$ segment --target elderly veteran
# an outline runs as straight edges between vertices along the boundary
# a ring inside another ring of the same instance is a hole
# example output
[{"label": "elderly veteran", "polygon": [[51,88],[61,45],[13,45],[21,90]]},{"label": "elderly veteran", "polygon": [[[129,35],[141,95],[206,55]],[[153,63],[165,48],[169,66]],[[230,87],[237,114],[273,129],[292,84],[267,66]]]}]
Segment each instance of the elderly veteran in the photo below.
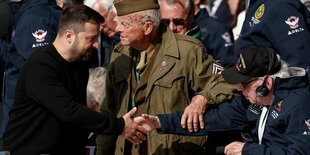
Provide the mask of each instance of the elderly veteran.
[{"label": "elderly veteran", "polygon": [[[233,99],[230,103],[226,102],[221,104],[216,108],[212,108],[208,109],[204,116],[206,127],[198,132],[188,132],[184,124],[181,126],[180,121],[182,112],[178,111],[169,115],[160,115],[156,116],[142,115],[145,119],[144,122],[151,126],[148,128],[162,128],[157,131],[163,133],[186,135],[205,135],[220,131],[249,131],[244,142],[232,142],[225,147],[225,154],[230,155],[239,155],[243,154],[250,155],[268,155],[301,154],[310,154],[310,111],[309,113],[310,106],[309,102],[310,96],[310,91],[309,80],[304,69],[299,67],[289,67],[285,62],[280,60],[276,55],[274,50],[259,46],[250,46],[243,51],[236,66],[223,72],[223,76],[229,83],[238,83],[238,89],[242,91],[242,95]],[[134,119],[137,122],[141,116]]]},{"label": "elderly veteran", "polygon": [[[106,87],[106,96],[100,110],[105,113],[112,113],[120,116],[124,114],[133,107],[138,107],[138,115],[145,113],[154,115],[159,114],[171,113],[177,110],[183,110],[187,107],[185,118],[187,118],[189,124],[199,119],[203,124],[202,116],[207,104],[213,105],[232,98],[237,85],[232,85],[225,82],[220,73],[223,67],[216,63],[211,55],[203,55],[203,45],[196,39],[188,36],[175,34],[165,25],[160,23],[160,12],[157,0],[122,0],[114,3],[117,10],[118,15],[116,19],[117,23],[116,31],[120,32],[121,43],[116,46],[111,57],[111,61],[107,76]],[[205,151],[202,147],[206,141],[206,136],[191,137],[187,136],[167,135],[160,135],[156,132],[152,132],[147,135],[147,140],[140,144],[132,144],[127,142],[124,138],[115,136],[100,136],[97,140],[98,150],[97,154],[159,154],[164,155],[201,153]],[[194,128],[199,129],[196,125]]]}]

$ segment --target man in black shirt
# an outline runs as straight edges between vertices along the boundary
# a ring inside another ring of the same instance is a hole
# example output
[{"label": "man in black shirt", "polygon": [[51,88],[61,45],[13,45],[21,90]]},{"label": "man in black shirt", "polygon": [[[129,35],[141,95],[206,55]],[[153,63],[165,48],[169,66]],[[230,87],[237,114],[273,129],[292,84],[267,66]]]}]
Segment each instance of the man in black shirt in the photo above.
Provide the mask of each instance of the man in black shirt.
[{"label": "man in black shirt", "polygon": [[121,118],[96,112],[86,107],[86,89],[88,78],[88,70],[85,64],[94,48],[98,47],[99,24],[105,20],[99,14],[87,6],[80,5],[69,7],[62,12],[60,19],[58,33],[55,40],[52,45],[48,45],[33,52],[26,62],[21,70],[16,89],[14,103],[10,112],[10,118],[4,136],[4,149],[9,151],[13,154],[72,154],[85,154],[85,147],[89,131],[102,134],[120,134],[125,138],[134,143],[141,142],[145,138],[142,133],[143,129],[134,123],[131,117],[135,113],[136,108],[132,110]]}]

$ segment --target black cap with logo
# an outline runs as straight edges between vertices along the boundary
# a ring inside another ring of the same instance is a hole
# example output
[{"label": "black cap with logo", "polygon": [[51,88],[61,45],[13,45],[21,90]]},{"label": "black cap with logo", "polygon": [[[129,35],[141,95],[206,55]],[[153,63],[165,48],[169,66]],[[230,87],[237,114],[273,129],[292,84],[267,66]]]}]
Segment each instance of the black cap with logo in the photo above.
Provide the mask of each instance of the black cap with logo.
[{"label": "black cap with logo", "polygon": [[[261,46],[248,46],[248,47],[244,49],[240,55],[240,56],[236,65],[223,71],[222,75],[227,82],[233,84],[237,84],[246,81],[251,78],[256,77],[262,77],[268,74],[271,75],[276,73],[280,70],[281,66],[281,63],[277,58],[276,54],[273,49],[269,49]],[[270,54],[271,56],[270,52],[274,52],[273,56],[274,55],[272,59],[273,63],[269,64]],[[268,66],[272,64],[273,64],[270,68],[270,70]]]}]

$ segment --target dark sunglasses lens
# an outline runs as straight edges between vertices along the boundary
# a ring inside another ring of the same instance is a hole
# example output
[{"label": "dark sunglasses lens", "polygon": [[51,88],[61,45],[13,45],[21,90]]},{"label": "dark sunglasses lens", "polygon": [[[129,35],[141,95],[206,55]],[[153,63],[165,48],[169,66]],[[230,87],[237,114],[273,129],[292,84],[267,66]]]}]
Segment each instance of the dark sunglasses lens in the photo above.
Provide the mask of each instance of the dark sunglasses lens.
[{"label": "dark sunglasses lens", "polygon": [[169,25],[170,21],[169,19],[161,19],[161,23],[162,22],[166,24]]},{"label": "dark sunglasses lens", "polygon": [[176,25],[184,25],[185,24],[185,20],[183,19],[173,19],[173,23]]},{"label": "dark sunglasses lens", "polygon": [[[185,20],[183,19],[173,19],[173,24],[178,25],[184,25],[185,24]],[[168,25],[170,24],[170,20],[168,19],[161,19],[161,23],[162,22]]]}]

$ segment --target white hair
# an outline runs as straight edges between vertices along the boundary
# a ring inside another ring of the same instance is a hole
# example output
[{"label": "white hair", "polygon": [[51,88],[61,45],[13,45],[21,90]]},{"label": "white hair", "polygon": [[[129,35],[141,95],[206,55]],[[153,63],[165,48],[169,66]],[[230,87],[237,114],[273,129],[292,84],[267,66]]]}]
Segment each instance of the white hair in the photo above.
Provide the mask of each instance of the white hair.
[{"label": "white hair", "polygon": [[160,23],[161,13],[160,15],[160,10],[158,9],[149,9],[151,10],[146,10],[145,9],[144,14],[141,15],[141,22],[143,25],[146,21],[150,21],[152,22],[154,26],[158,27]]},{"label": "white hair", "polygon": [[306,72],[305,69],[297,67],[289,67],[288,63],[287,63],[283,60],[281,60],[279,55],[277,53],[277,61],[281,61],[281,66],[280,70],[276,73],[272,75],[269,76],[272,77],[274,80],[277,77],[284,79],[284,78],[288,78],[298,76],[305,76]]},{"label": "white hair", "polygon": [[100,5],[104,7],[104,9],[108,11],[109,12],[113,12],[111,13],[117,14],[116,8],[115,7],[113,3],[114,0],[97,0],[97,1]]}]

